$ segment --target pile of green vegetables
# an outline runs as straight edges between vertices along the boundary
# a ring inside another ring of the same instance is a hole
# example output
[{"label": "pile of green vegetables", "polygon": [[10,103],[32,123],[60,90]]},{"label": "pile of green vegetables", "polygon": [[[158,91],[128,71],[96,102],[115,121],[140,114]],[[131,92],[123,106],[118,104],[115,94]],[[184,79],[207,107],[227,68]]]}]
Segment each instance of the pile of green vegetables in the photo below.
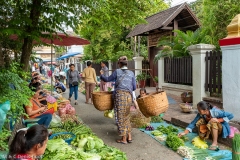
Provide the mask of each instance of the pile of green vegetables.
[{"label": "pile of green vegetables", "polygon": [[77,123],[76,121],[66,120],[65,121],[61,123],[62,128],[52,128],[52,131],[55,135],[55,133],[64,132],[70,132],[77,136],[71,141],[71,146],[67,144],[64,140],[65,139],[71,138],[71,135],[65,134],[61,134],[56,136],[52,139],[48,141],[48,143],[47,148],[43,157],[43,160],[51,159],[54,160],[63,160],[67,159],[78,160],[126,160],[126,154],[117,149],[112,147],[106,146],[102,140],[95,135],[89,127],[82,123]]},{"label": "pile of green vegetables", "polygon": [[184,146],[184,141],[177,136],[176,134],[170,133],[169,133],[167,137],[166,142],[167,146],[174,150],[174,151],[178,151],[177,150],[180,146]]},{"label": "pile of green vegetables", "polygon": [[163,119],[159,116],[152,116],[151,119],[151,123],[159,123],[163,122]]},{"label": "pile of green vegetables", "polygon": [[165,127],[162,125],[158,127],[157,126],[157,130],[161,131],[163,134],[167,134],[167,135],[171,133],[178,133],[178,129],[172,126],[169,126]]},{"label": "pile of green vegetables", "polygon": [[158,127],[157,126],[157,130],[151,132],[151,134],[155,136],[156,138],[160,138],[162,140],[164,139],[164,135],[163,134],[167,135],[166,142],[167,146],[174,150],[174,151],[178,151],[177,150],[180,146],[184,146],[184,142],[189,140],[188,139],[186,136],[182,136],[180,139],[177,134],[178,133],[178,129],[172,126],[169,126],[165,127],[162,125]]}]

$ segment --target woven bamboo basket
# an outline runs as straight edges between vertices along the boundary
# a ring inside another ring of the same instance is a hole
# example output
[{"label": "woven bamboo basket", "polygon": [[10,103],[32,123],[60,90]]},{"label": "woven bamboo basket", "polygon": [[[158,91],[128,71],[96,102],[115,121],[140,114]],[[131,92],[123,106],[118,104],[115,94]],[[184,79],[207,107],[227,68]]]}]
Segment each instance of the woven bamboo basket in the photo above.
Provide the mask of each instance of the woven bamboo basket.
[{"label": "woven bamboo basket", "polygon": [[[191,103],[193,99],[192,92],[183,92],[181,95],[182,102],[187,103]],[[186,93],[188,95],[186,98]]]},{"label": "woven bamboo basket", "polygon": [[145,117],[157,116],[162,113],[166,112],[169,106],[169,105],[167,97],[166,92],[162,91],[161,92],[157,92],[147,95],[144,97],[137,99],[138,104],[140,109],[142,113]]},{"label": "woven bamboo basket", "polygon": [[184,103],[180,103],[182,104],[179,104],[183,112],[188,113],[190,113],[192,110],[192,106],[186,106],[186,104]]},{"label": "woven bamboo basket", "polygon": [[114,105],[112,96],[112,92],[104,91],[96,91],[98,92],[93,92],[92,95],[93,100],[93,104],[96,109],[100,111],[111,110],[113,109],[113,105]]}]

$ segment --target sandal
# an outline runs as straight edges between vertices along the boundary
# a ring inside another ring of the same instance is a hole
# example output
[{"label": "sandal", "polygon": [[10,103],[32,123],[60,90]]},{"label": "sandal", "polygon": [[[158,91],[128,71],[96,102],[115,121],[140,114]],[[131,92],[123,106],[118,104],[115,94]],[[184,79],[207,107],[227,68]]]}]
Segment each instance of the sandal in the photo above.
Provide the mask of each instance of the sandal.
[{"label": "sandal", "polygon": [[76,103],[75,101],[75,105],[78,105],[77,101]]},{"label": "sandal", "polygon": [[131,142],[133,141],[128,139],[127,142],[129,143],[133,143]]},{"label": "sandal", "polygon": [[122,140],[116,140],[117,143],[126,144],[128,143],[126,142],[125,142]]},{"label": "sandal", "polygon": [[212,146],[212,145],[207,149],[215,151],[219,151],[219,147],[217,146]]}]

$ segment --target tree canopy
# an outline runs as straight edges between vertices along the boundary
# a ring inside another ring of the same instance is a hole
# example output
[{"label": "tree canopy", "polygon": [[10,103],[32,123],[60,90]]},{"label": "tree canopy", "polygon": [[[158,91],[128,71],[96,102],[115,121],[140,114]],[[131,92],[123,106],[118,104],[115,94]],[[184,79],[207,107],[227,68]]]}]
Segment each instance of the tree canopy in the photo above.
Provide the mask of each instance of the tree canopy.
[{"label": "tree canopy", "polygon": [[79,31],[80,35],[87,39],[91,40],[91,44],[85,47],[84,51],[85,59],[93,59],[94,61],[109,60],[116,60],[119,56],[124,55],[129,56],[127,57],[132,58],[133,52],[132,50],[131,39],[126,39],[127,35],[134,26],[140,23],[146,23],[144,19],[145,17],[160,11],[168,8],[170,4],[166,4],[163,0],[155,0],[123,1],[122,0],[120,5],[119,2],[109,0],[104,3],[99,7],[93,10],[86,15],[82,16],[81,23],[79,27]]},{"label": "tree canopy", "polygon": [[197,0],[197,1],[190,4],[191,8],[194,10],[201,22],[201,37],[202,35],[204,43],[209,43],[215,45],[219,50],[219,40],[226,37],[227,35],[227,31],[226,27],[230,24],[231,20],[238,14],[240,13],[240,1],[238,0]]}]

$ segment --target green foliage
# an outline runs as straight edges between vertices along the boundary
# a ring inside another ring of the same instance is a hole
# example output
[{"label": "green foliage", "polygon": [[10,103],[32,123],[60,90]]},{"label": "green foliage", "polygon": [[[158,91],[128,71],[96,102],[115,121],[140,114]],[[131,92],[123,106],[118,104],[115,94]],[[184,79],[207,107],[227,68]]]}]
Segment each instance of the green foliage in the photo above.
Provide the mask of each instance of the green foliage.
[{"label": "green foliage", "polygon": [[142,72],[136,76],[136,79],[138,82],[142,80],[145,80],[151,77],[147,74],[148,73]]},{"label": "green foliage", "polygon": [[204,0],[202,5],[203,5],[201,16],[204,18],[201,18],[202,28],[202,33],[205,37],[204,42],[209,43],[215,45],[219,50],[219,40],[226,37],[227,36],[227,32],[226,28],[230,23],[233,18],[238,14],[240,13],[240,1],[238,0]]},{"label": "green foliage", "polygon": [[4,127],[3,127],[1,132],[0,133],[0,151],[8,151],[8,140],[11,135],[11,132],[9,131]]},{"label": "green foliage", "polygon": [[[11,107],[9,113],[7,114],[11,116],[14,118],[18,118],[24,114],[25,112],[23,106],[24,105],[29,105],[29,100],[32,94],[32,91],[29,89],[28,84],[27,82],[20,78],[18,74],[16,74],[22,71],[16,71],[14,67],[13,67],[12,71],[17,72],[15,73],[11,72],[8,70],[4,70],[0,71],[0,91],[1,89],[0,96],[0,103],[3,103],[8,100],[11,102]],[[16,88],[15,89],[11,88],[10,85],[12,85]],[[25,73],[20,73],[23,75],[27,77]]]},{"label": "green foliage", "polygon": [[186,33],[182,31],[178,30],[175,30],[173,31],[177,33],[177,35],[173,37],[163,37],[163,38],[159,40],[158,46],[163,46],[163,50],[159,51],[154,60],[155,62],[161,58],[162,57],[178,57],[189,56],[189,52],[188,48],[189,46],[203,42],[203,39],[201,35],[200,29],[194,32],[192,31],[186,31]]},{"label": "green foliage", "polygon": [[[134,26],[140,23],[145,23],[144,18],[147,16],[169,7],[163,0],[151,0],[129,1],[113,1],[107,0],[98,5],[95,9],[91,10],[87,15],[82,16],[81,23],[79,27],[79,31],[80,35],[87,39],[91,41],[91,44],[85,47],[84,48],[85,59],[90,59],[90,58],[94,61],[98,62],[102,60],[109,60],[116,61],[120,56],[125,55],[131,59],[133,55],[133,53],[130,39],[126,39],[127,34],[129,33]],[[141,53],[146,57],[146,45],[141,48],[145,51]]]},{"label": "green foliage", "polygon": [[203,0],[195,0],[197,1],[190,2],[189,5],[192,10],[200,21],[203,19],[202,12],[203,4]]},{"label": "green foliage", "polygon": [[179,138],[176,134],[172,133],[169,133],[167,137],[166,142],[167,146],[171,148],[175,151],[177,151],[177,150],[180,146],[184,146],[184,144],[183,140]]}]

